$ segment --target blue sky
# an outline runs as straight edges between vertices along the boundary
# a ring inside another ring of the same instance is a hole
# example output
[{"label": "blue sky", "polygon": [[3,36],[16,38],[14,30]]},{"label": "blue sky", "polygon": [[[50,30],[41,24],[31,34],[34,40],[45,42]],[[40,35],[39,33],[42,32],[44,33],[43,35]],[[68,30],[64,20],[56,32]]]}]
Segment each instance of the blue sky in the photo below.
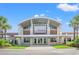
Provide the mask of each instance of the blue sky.
[{"label": "blue sky", "polygon": [[34,16],[35,15],[41,15],[42,14],[49,17],[54,18],[59,20],[57,21],[61,21],[61,31],[66,32],[71,32],[72,30],[72,28],[68,26],[69,21],[76,15],[79,14],[79,4],[60,4],[56,3],[58,4],[54,3],[24,3],[26,4],[22,3],[21,4],[19,3],[20,4],[15,3],[17,4],[12,3],[14,4],[10,3],[9,4],[7,3],[3,4],[0,4],[0,16],[5,16],[8,20],[9,23],[12,27],[12,29],[8,31],[11,32],[18,32],[17,28],[18,30],[17,26],[18,27],[17,25],[22,21],[26,19]]}]

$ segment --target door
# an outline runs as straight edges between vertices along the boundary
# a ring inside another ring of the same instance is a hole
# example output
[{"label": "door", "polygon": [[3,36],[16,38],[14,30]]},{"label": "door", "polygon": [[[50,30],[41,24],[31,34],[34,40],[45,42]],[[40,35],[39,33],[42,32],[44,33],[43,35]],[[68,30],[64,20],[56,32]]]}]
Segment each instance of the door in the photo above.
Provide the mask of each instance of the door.
[{"label": "door", "polygon": [[33,44],[38,45],[42,45],[47,44],[47,39],[45,38],[34,38],[34,40]]},{"label": "door", "polygon": [[42,38],[38,38],[38,44],[42,44]]},{"label": "door", "polygon": [[47,41],[45,37],[44,40],[44,44],[47,44]]}]

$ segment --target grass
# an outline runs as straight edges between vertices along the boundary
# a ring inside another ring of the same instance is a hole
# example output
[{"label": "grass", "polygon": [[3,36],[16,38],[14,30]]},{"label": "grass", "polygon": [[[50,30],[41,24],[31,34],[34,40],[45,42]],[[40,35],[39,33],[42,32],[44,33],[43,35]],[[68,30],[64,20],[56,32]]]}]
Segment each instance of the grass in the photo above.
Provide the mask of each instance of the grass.
[{"label": "grass", "polygon": [[55,45],[52,47],[56,48],[61,49],[67,48],[69,48],[71,47],[66,45],[60,44],[59,45]]},{"label": "grass", "polygon": [[24,49],[28,47],[26,46],[10,46],[12,47],[8,47],[8,49]]}]

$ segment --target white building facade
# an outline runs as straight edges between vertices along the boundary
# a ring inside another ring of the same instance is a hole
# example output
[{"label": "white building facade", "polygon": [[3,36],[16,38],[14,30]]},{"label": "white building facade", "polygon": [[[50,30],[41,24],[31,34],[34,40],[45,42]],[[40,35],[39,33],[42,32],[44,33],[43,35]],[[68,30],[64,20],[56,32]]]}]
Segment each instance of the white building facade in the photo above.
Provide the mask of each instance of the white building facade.
[{"label": "white building facade", "polygon": [[24,45],[28,46],[37,45],[48,45],[61,44],[65,43],[69,38],[71,41],[72,37],[71,35],[62,35],[61,30],[60,32],[61,28],[61,23],[51,18],[45,17],[38,16],[40,17],[35,17],[28,19],[27,19],[19,24],[18,27],[19,25],[18,33],[19,34],[14,36],[18,42],[19,45]]}]

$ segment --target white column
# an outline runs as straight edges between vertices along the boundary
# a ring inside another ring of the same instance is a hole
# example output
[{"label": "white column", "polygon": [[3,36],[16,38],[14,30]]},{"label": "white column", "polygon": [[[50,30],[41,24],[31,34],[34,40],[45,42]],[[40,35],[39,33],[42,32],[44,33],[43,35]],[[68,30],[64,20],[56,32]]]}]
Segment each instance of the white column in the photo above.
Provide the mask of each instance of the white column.
[{"label": "white column", "polygon": [[48,45],[50,45],[50,38],[48,38],[47,41],[48,41]]},{"label": "white column", "polygon": [[36,38],[36,44],[38,44],[38,38]]},{"label": "white column", "polygon": [[64,37],[61,38],[61,43],[64,43]]},{"label": "white column", "polygon": [[66,38],[66,44],[67,42],[67,36]]},{"label": "white column", "polygon": [[32,20],[30,20],[31,22],[30,34],[32,35],[33,33],[33,24]]},{"label": "white column", "polygon": [[[48,44],[48,38],[46,38],[46,44]],[[49,42],[50,42],[50,41],[49,40]]]},{"label": "white column", "polygon": [[58,35],[61,34],[60,29],[60,24],[57,28],[57,33]]},{"label": "white column", "polygon": [[59,42],[60,44],[60,40],[59,36],[56,38],[58,44]]},{"label": "white column", "polygon": [[19,37],[18,41],[18,45],[21,45],[21,39]]},{"label": "white column", "polygon": [[47,26],[47,34],[50,34],[50,29],[49,24],[50,24],[48,19]]},{"label": "white column", "polygon": [[42,38],[42,44],[44,44],[44,38]]},{"label": "white column", "polygon": [[67,40],[68,36],[67,38],[68,34],[66,32],[66,42],[67,44]]},{"label": "white column", "polygon": [[32,42],[34,42],[32,40],[34,39],[30,38],[30,46],[32,46]]},{"label": "white column", "polygon": [[[23,35],[23,27],[20,25],[19,24],[18,33],[20,35]],[[21,36],[21,40],[20,41],[22,45],[24,42],[24,38]]]}]

